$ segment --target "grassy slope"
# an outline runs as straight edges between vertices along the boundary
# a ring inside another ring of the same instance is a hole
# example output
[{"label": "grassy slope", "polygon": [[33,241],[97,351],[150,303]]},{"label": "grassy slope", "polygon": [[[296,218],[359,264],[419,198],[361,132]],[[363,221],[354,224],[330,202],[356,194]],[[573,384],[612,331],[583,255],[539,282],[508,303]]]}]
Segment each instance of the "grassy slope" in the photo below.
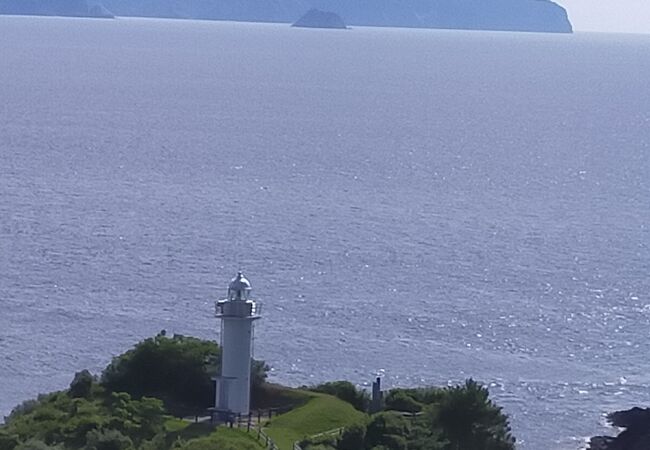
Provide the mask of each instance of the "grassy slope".
[{"label": "grassy slope", "polygon": [[244,430],[232,429],[224,427],[219,427],[218,430],[206,437],[188,441],[189,450],[256,450],[264,448],[255,438]]},{"label": "grassy slope", "polygon": [[170,432],[173,439],[180,438],[188,441],[188,445],[191,450],[254,450],[265,448],[250,434],[243,429],[231,429],[224,426],[220,427],[215,430],[212,425],[205,423],[192,423],[177,419],[169,419],[166,424],[167,431]]},{"label": "grassy slope", "polygon": [[292,450],[294,442],[313,435],[352,424],[362,419],[364,414],[356,410],[348,403],[328,395],[308,392],[310,399],[306,404],[285,414],[279,415],[267,423],[265,431],[275,442],[281,450]]}]

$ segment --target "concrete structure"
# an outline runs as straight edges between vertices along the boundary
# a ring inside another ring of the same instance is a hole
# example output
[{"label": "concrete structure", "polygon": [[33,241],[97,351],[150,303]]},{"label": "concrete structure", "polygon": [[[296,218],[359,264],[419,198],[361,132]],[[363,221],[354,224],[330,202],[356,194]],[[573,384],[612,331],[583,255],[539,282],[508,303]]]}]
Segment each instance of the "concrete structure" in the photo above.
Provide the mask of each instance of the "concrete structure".
[{"label": "concrete structure", "polygon": [[372,394],[369,413],[373,414],[381,411],[382,407],[383,394],[381,390],[381,378],[377,377],[375,381],[372,384]]},{"label": "concrete structure", "polygon": [[241,272],[230,282],[227,298],[216,302],[215,316],[221,319],[221,345],[222,351],[221,374],[216,377],[217,385],[215,404],[215,409],[218,415],[228,417],[234,415],[248,415],[250,410],[250,384],[251,362],[253,343],[253,322],[261,317],[261,305],[250,298],[251,285]]}]

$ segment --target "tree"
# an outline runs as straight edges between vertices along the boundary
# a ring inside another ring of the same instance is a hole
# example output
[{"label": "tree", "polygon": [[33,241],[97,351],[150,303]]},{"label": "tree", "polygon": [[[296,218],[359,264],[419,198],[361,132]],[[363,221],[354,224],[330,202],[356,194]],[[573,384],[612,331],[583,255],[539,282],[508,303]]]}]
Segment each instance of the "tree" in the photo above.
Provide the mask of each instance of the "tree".
[{"label": "tree", "polygon": [[159,335],[154,338],[147,339],[122,355],[114,359],[102,374],[101,382],[107,390],[114,392],[126,392],[135,398],[148,397],[161,398],[172,412],[182,415],[205,409],[211,405],[211,401],[214,397],[214,386],[206,369],[209,364],[216,365],[215,360],[220,353],[217,343],[175,335],[172,339]]},{"label": "tree", "polygon": [[[211,378],[220,371],[220,361],[221,349],[215,342],[177,335],[170,338],[161,333],[156,337],[147,339],[137,344],[134,348],[115,358],[102,374],[100,383],[108,390],[114,392],[126,392],[136,399],[144,397],[155,397],[161,399],[170,412],[176,415],[193,415],[200,414],[207,408],[213,405],[215,394],[215,385]],[[264,382],[269,367],[262,361],[253,361],[251,373],[253,388]]]},{"label": "tree", "polygon": [[365,446],[368,449],[382,445],[391,450],[401,450],[406,449],[406,441],[397,438],[404,438],[410,434],[410,428],[408,423],[404,417],[394,412],[383,412],[373,416],[366,429]]},{"label": "tree", "polygon": [[447,388],[439,403],[432,405],[429,410],[429,418],[432,428],[440,428],[443,436],[449,441],[451,450],[509,450],[514,449],[515,438],[511,435],[507,416],[503,414],[501,408],[495,405],[489,398],[489,390],[470,379],[462,386]]},{"label": "tree", "polygon": [[94,379],[91,373],[87,370],[85,370],[76,373],[73,380],[70,385],[68,392],[69,395],[74,398],[87,398],[90,396]]},{"label": "tree", "polygon": [[363,449],[365,440],[366,432],[366,426],[363,424],[355,424],[351,426],[346,428],[340,438],[337,445],[337,450],[356,450]]},{"label": "tree", "polygon": [[164,431],[165,413],[162,401],[154,398],[143,397],[140,401],[132,402],[133,414],[138,424],[138,436],[146,437],[151,436],[156,436]]},{"label": "tree", "polygon": [[251,386],[255,389],[261,387],[265,383],[267,378],[268,372],[270,368],[264,361],[256,360],[251,360]]},{"label": "tree", "polygon": [[114,359],[102,374],[101,383],[108,390],[114,392],[126,392],[135,398],[148,397],[156,397],[162,399],[171,411],[180,415],[209,407],[211,399],[214,398],[214,387],[207,370],[207,365],[211,363],[215,365],[214,359],[219,355],[219,349],[216,343],[178,336],[170,338],[160,335],[139,343],[132,349]]}]

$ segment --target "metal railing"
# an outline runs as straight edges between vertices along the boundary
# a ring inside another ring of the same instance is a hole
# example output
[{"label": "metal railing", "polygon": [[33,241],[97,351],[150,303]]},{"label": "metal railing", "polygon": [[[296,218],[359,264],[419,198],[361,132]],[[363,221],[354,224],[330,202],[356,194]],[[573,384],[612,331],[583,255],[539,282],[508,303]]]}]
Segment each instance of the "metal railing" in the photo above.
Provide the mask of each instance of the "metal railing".
[{"label": "metal railing", "polygon": [[[279,449],[272,439],[263,431],[261,425],[257,428],[257,441],[263,443],[268,450],[279,450]],[[249,432],[250,434],[250,429]]]},{"label": "metal railing", "polygon": [[236,415],[238,416],[233,416],[233,420],[229,423],[231,428],[236,425],[237,428],[246,428],[246,432],[250,434],[256,438],[258,442],[262,443],[267,450],[279,450],[279,448],[268,434],[265,433],[262,428],[262,422],[261,418],[268,415],[269,419],[271,418],[273,414],[277,414],[277,410],[271,409],[263,412],[259,410],[257,413],[257,424],[253,423],[254,414],[249,414],[246,416]]},{"label": "metal railing", "polygon": [[[261,316],[262,312],[263,302],[253,301],[251,303],[251,308],[250,317],[254,317]],[[223,317],[224,313],[222,308],[222,304],[220,304],[221,300],[215,301],[214,306],[215,310],[214,313],[215,317]]]},{"label": "metal railing", "polygon": [[[279,409],[270,409],[263,411],[257,411],[257,424],[253,423],[253,419],[256,415],[251,413],[246,416],[237,415],[230,424],[231,428],[236,424],[237,428],[246,428],[246,432],[256,437],[257,441],[263,444],[267,450],[280,450],[271,437],[265,433],[262,427],[262,418],[268,416],[269,420],[273,415],[277,415],[287,411]],[[307,439],[312,439],[327,436],[341,435],[346,428],[341,427],[309,436]],[[293,450],[303,450],[299,444],[300,440],[293,443]]]}]

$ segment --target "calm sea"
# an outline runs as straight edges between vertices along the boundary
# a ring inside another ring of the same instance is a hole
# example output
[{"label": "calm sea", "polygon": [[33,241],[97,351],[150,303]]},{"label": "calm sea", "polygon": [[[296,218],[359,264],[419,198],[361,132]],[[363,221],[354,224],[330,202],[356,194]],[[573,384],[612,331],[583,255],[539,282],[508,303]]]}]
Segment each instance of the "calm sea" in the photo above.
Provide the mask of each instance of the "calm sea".
[{"label": "calm sea", "polygon": [[217,339],[212,302],[225,294],[228,281],[240,267],[251,279],[266,314],[256,329],[255,354],[272,364],[272,380],[296,386],[341,378],[363,384],[382,374],[385,387],[455,383],[471,376],[485,383],[510,416],[522,449],[579,449],[585,436],[604,431],[603,413],[650,402],[650,36],[521,34],[356,28],[348,31],[294,29],[281,25],[125,19],[114,21],[0,17],[0,414],[36,394],[66,387],[75,372],[86,367],[98,373],[113,356],[161,330]]}]

